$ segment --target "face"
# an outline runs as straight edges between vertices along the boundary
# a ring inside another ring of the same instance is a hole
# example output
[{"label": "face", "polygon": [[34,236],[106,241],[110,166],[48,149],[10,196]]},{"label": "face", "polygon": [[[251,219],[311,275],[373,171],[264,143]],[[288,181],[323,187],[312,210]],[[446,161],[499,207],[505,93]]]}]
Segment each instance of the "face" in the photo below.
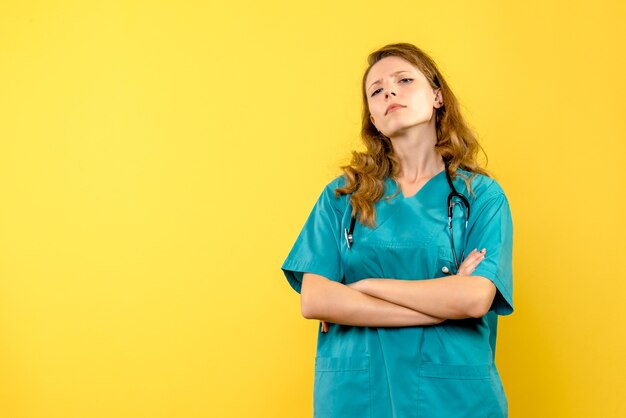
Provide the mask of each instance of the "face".
[{"label": "face", "polygon": [[433,89],[424,75],[414,66],[403,58],[390,56],[382,59],[372,66],[366,78],[365,87],[371,121],[381,133],[390,138],[399,135],[416,126],[432,124],[433,128],[435,123],[435,109],[441,107],[443,102],[440,89]]}]

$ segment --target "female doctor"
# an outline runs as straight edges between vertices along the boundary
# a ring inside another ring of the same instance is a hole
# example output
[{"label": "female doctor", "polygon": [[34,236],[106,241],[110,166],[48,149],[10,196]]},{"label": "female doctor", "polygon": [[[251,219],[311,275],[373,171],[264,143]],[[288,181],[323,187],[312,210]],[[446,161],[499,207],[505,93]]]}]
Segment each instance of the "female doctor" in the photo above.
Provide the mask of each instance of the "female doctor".
[{"label": "female doctor", "polygon": [[366,150],[353,153],[352,162],[343,168],[344,173],[325,187],[282,267],[290,285],[301,294],[302,316],[321,321],[315,364],[314,416],[322,418],[507,417],[509,408],[494,360],[497,316],[512,313],[512,223],[508,201],[501,187],[476,162],[480,146],[461,116],[459,104],[432,59],[413,45],[403,43],[386,46],[370,54],[362,83],[363,97],[362,137]]}]

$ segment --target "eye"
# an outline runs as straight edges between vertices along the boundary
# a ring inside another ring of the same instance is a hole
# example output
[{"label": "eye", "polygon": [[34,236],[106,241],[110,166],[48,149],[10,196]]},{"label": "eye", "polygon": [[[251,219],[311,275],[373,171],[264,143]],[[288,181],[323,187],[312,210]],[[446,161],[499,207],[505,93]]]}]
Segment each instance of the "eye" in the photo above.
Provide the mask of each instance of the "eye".
[{"label": "eye", "polygon": [[400,83],[404,83],[407,84],[412,82],[414,80],[411,78],[404,78],[400,80]]},{"label": "eye", "polygon": [[376,90],[371,94],[371,97],[373,97],[379,93],[381,90],[382,92],[382,88],[380,88]]}]

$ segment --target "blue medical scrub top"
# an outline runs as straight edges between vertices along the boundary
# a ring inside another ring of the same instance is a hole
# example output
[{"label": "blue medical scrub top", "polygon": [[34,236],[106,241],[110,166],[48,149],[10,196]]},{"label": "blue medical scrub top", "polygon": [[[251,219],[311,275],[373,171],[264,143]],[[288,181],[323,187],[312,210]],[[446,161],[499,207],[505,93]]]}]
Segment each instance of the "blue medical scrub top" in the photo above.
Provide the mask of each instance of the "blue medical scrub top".
[{"label": "blue medical scrub top", "polygon": [[[456,189],[470,199],[471,212],[467,229],[464,234],[465,213],[461,205],[455,205],[453,228],[457,257],[474,249],[487,248],[486,257],[472,274],[490,279],[498,289],[491,309],[484,317],[445,321],[433,326],[389,327],[362,327],[331,324],[327,333],[318,332],[314,389],[314,416],[321,418],[347,418],[504,417],[508,415],[507,401],[494,360],[498,315],[512,314],[512,221],[508,201],[501,187],[491,178],[477,174],[472,180],[472,193],[468,193],[464,179],[457,175],[453,181]],[[347,248],[343,230],[350,225],[351,211],[347,195],[335,197],[334,190],[344,185],[344,177],[338,177],[325,187],[282,267],[288,281],[295,291],[300,292],[304,271],[346,284],[367,278],[390,278],[406,280],[423,280],[445,276],[444,267],[455,272],[447,223],[447,197],[451,190],[442,171],[429,180],[414,196],[404,197],[392,179],[385,181],[385,197],[376,203],[376,225],[373,229],[357,222],[354,229],[354,246]],[[457,169],[459,174],[469,177],[471,173]]]}]

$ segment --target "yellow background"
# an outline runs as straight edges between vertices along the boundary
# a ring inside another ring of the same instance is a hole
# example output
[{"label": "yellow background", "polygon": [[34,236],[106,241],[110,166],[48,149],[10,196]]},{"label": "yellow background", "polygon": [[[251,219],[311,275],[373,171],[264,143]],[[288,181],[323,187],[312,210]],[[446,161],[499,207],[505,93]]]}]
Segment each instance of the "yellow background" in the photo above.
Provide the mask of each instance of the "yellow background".
[{"label": "yellow background", "polygon": [[0,418],[310,417],[317,322],[301,318],[298,299],[279,269],[319,193],[359,144],[360,80],[367,53],[389,42],[412,42],[432,54],[460,100],[489,157],[489,166],[509,196],[515,223],[514,266],[516,313],[501,319],[497,358],[513,417],[626,417],[626,305],[624,193],[626,62],[624,53],[626,7],[622,1],[502,2],[493,1],[293,2],[11,1],[0,2]]}]

